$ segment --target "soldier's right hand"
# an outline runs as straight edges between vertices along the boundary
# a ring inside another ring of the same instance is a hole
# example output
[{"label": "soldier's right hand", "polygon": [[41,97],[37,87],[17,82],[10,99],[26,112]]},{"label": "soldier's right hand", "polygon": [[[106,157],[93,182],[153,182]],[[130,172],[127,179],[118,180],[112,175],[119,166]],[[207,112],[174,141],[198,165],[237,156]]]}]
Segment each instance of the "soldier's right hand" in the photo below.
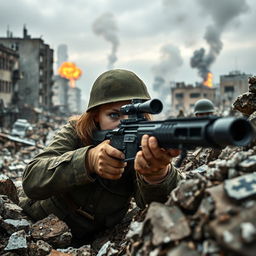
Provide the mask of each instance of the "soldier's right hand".
[{"label": "soldier's right hand", "polygon": [[124,171],[124,169],[127,164],[127,163],[122,161],[125,157],[123,153],[117,149],[111,146],[109,140],[106,140],[101,143],[95,147],[92,148],[88,150],[86,160],[86,165],[90,173],[95,173],[104,178],[109,179],[115,180],[121,178],[122,175]]}]

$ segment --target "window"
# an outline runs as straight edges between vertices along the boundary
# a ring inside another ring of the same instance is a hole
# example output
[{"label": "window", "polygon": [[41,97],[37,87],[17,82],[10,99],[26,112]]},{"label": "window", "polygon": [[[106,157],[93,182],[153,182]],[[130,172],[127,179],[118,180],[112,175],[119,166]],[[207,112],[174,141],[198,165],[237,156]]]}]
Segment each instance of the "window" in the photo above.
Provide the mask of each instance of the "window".
[{"label": "window", "polygon": [[200,97],[200,93],[191,93],[190,96],[190,98],[199,98]]},{"label": "window", "polygon": [[227,93],[231,92],[232,94],[234,91],[234,87],[232,86],[225,86],[224,88],[224,92]]},{"label": "window", "polygon": [[176,93],[175,95],[176,99],[183,99],[184,95],[183,93]]}]

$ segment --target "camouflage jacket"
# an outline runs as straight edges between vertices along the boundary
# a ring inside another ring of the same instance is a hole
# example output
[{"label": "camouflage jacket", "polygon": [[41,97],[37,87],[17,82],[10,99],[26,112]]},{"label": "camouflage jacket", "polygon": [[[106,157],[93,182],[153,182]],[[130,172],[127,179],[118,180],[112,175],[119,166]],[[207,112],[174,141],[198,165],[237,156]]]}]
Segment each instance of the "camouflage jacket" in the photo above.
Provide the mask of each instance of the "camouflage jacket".
[{"label": "camouflage jacket", "polygon": [[180,173],[174,167],[162,183],[154,185],[148,184],[134,171],[133,166],[128,164],[121,179],[117,180],[110,180],[104,179],[96,175],[91,176],[85,166],[85,159],[88,149],[93,145],[83,145],[71,123],[68,123],[55,135],[51,143],[28,164],[23,175],[23,188],[26,195],[21,202],[21,207],[35,220],[41,219],[53,213],[68,224],[73,234],[80,238],[91,237],[95,232],[112,226],[120,222],[128,210],[131,198],[134,197],[137,205],[141,208],[153,201],[165,202],[171,190],[175,188],[181,177]]}]

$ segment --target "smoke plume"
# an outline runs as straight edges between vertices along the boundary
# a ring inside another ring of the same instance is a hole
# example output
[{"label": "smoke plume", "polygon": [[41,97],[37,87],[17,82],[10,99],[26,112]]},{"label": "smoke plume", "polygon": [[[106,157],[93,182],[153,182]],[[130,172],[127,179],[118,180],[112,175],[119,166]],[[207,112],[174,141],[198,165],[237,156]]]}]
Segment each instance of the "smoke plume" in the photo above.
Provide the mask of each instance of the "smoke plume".
[{"label": "smoke plume", "polygon": [[[170,44],[168,45],[164,45],[161,49],[161,54],[160,61],[158,65],[153,66],[153,72],[155,75],[153,86],[154,91],[157,93],[159,98],[165,103],[166,103],[167,98],[170,94],[170,83],[166,84],[166,81],[170,81],[172,79],[173,81],[173,76],[174,74],[177,70],[183,63],[183,62],[179,48]],[[170,102],[167,102],[167,105],[170,105]]]},{"label": "smoke plume", "polygon": [[96,35],[104,36],[102,37],[107,41],[111,43],[112,49],[110,54],[108,57],[108,64],[107,68],[109,69],[113,69],[114,65],[114,64],[117,60],[117,56],[116,54],[119,43],[119,41],[117,35],[117,25],[115,20],[113,14],[109,13],[104,13],[94,21],[93,26],[93,30]]},{"label": "smoke plume", "polygon": [[198,49],[200,50],[195,50],[193,56],[190,61],[191,67],[198,69],[199,74],[203,79],[204,82],[207,78],[207,74],[210,70],[210,67],[222,50],[223,44],[221,40],[221,36],[227,25],[231,23],[237,17],[248,10],[248,6],[245,0],[232,0],[218,1],[218,2],[210,0],[198,0],[204,12],[211,16],[213,21],[213,24],[206,27],[204,38],[209,46],[209,50],[207,55],[204,48]]}]

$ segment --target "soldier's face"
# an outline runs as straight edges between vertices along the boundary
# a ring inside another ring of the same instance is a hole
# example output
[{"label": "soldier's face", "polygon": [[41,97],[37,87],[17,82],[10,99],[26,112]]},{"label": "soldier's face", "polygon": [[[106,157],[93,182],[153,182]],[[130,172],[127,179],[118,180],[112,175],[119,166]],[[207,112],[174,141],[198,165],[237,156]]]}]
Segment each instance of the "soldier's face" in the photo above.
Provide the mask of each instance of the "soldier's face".
[{"label": "soldier's face", "polygon": [[95,118],[95,121],[98,123],[101,130],[115,129],[120,123],[120,120],[125,119],[129,118],[128,117],[127,115],[122,115],[120,112],[121,105],[122,106],[130,103],[130,101],[122,101],[120,102],[105,104],[99,107],[99,111]]}]

